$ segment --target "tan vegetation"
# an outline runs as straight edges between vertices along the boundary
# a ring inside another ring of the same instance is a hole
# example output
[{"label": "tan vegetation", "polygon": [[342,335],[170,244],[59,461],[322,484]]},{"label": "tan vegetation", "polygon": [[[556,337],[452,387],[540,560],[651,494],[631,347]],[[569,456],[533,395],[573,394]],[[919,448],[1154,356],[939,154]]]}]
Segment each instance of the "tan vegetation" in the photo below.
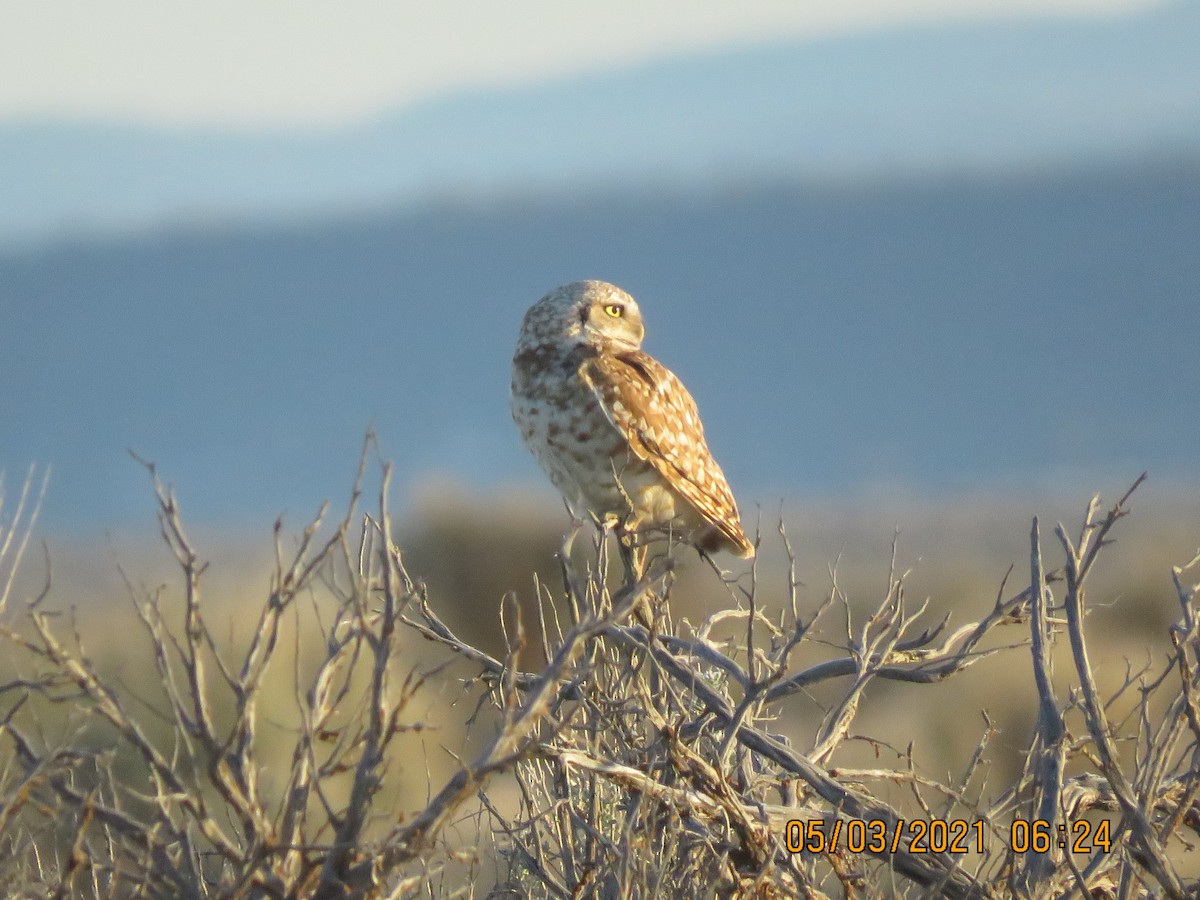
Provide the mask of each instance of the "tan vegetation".
[{"label": "tan vegetation", "polygon": [[[392,534],[386,473],[375,510],[359,511],[360,489],[334,524],[322,514],[294,538],[279,524],[265,574],[243,557],[231,578],[206,562],[185,527],[176,496],[150,469],[173,573],[161,582],[113,565],[132,604],[88,598],[103,579],[51,579],[53,557],[31,539],[39,482],[31,479],[0,517],[0,889],[8,896],[158,897],[523,896],[1191,896],[1200,886],[1192,845],[1200,828],[1200,704],[1195,559],[1150,587],[1126,543],[1112,546],[1132,500],[1090,505],[1076,529],[1025,524],[997,555],[1021,553],[1021,570],[972,573],[971,527],[988,513],[939,510],[930,545],[949,556],[913,567],[903,562],[904,541],[863,548],[892,526],[872,507],[861,544],[828,508],[811,514],[804,531],[780,525],[760,534],[760,561],[735,577],[680,549],[653,561],[642,579],[622,570],[608,540],[585,525],[559,543],[557,519],[524,518],[507,505],[491,514],[443,503]],[[1161,555],[1164,524],[1141,537]],[[993,518],[1020,514],[994,504]]]}]

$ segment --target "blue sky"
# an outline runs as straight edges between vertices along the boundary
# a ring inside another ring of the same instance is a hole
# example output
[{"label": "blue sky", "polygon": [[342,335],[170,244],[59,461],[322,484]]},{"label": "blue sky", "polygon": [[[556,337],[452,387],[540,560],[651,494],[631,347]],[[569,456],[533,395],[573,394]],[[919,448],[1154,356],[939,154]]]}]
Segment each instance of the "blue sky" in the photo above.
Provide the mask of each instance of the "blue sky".
[{"label": "blue sky", "polygon": [[677,54],[773,39],[808,37],[904,24],[1039,15],[1088,17],[1120,14],[1159,5],[1155,0],[850,0],[745,0],[734,5],[723,0],[613,0],[571,4],[541,0],[463,0],[459,2],[372,0],[343,4],[297,0],[210,0],[203,4],[164,3],[159,0],[69,0],[53,3],[16,0],[0,5],[0,121],[62,119],[109,120],[146,124],[246,129],[327,127],[345,124],[456,91],[544,81],[582,72],[611,70]]},{"label": "blue sky", "polygon": [[[555,283],[595,276],[621,283],[653,311],[652,346],[696,392],[729,477],[770,506],[788,492],[837,491],[874,482],[940,488],[1083,473],[1194,474],[1196,440],[1180,439],[1176,402],[1197,380],[1186,330],[1161,331],[1161,322],[1183,321],[1200,283],[1194,246],[1200,179],[1198,5],[1111,0],[806,3],[730,3],[584,4],[400,3],[214,2],[14,3],[0,4],[0,310],[8,327],[0,330],[0,467],[18,473],[31,461],[55,466],[49,510],[103,524],[144,512],[144,475],[124,452],[133,446],[190,489],[210,522],[308,508],[337,489],[368,422],[377,422],[401,484],[419,485],[435,470],[477,485],[541,479],[512,432],[505,396],[513,332],[524,308]],[[714,337],[739,349],[725,378],[712,367]],[[738,313],[722,329],[667,327],[724,316],[735,297]],[[758,409],[785,409],[794,434],[786,437]],[[1098,378],[1104,383],[1081,399],[1053,393]],[[1030,448],[1014,436],[1043,434]]]}]

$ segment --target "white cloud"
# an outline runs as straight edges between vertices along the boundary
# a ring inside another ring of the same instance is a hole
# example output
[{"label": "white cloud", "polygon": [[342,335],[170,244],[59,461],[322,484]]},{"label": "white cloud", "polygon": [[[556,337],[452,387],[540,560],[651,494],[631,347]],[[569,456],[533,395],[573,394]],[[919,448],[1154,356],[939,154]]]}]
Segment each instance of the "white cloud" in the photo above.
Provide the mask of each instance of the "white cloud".
[{"label": "white cloud", "polygon": [[364,0],[336,4],[319,0],[207,0],[203,3],[177,3],[160,0],[61,0],[7,0],[0,8],[0,117],[115,119],[178,125],[273,126],[318,126],[358,119],[455,89],[538,80],[580,71],[612,68],[689,50],[775,38],[807,36],[914,21],[1042,14],[1089,15],[1119,13],[1156,4],[1154,0],[808,0],[744,0],[736,5],[723,0],[614,0],[565,3],[560,0],[458,0]]}]

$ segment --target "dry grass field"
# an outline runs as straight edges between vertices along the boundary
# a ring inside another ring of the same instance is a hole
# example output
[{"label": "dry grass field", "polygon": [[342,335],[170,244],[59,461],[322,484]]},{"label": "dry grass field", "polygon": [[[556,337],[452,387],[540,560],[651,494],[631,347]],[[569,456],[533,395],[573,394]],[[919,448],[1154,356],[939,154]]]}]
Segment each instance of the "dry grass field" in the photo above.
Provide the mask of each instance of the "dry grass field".
[{"label": "dry grass field", "polygon": [[[259,535],[188,530],[187,503],[154,475],[145,530],[97,545],[41,533],[31,517],[40,481],[6,486],[0,524],[0,886],[5,895],[37,897],[638,896],[1061,896],[1194,896],[1200,884],[1200,772],[1200,644],[1192,569],[1175,572],[1200,546],[1200,492],[1183,485],[1103,485],[1103,498],[1025,493],[801,502],[757,513],[760,557],[724,573],[685,547],[630,573],[588,525],[564,548],[565,512],[515,496],[475,497],[446,488],[393,515],[383,496],[344,498],[317,522],[265,527]],[[1057,835],[1082,839],[1076,854],[1059,848]]]}]

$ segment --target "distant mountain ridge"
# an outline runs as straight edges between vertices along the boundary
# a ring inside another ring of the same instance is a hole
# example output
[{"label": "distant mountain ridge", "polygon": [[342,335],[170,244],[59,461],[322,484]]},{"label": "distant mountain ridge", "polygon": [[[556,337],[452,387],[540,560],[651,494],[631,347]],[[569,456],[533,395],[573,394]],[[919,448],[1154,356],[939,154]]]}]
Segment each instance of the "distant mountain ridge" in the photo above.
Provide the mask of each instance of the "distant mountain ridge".
[{"label": "distant mountain ridge", "polygon": [[381,207],[445,193],[597,188],[636,181],[677,186],[698,178],[713,182],[830,175],[882,175],[961,168],[989,169],[1200,153],[1200,5],[1186,0],[1115,19],[1062,19],[907,28],[703,54],[519,89],[454,95],[355,127],[324,133],[160,131],[100,123],[25,122],[0,125],[0,245],[35,244],[57,234],[192,218],[229,220]]},{"label": "distant mountain ridge", "polygon": [[1200,290],[1200,163],[1171,166],[1104,166],[1001,177],[909,180],[863,184],[784,181],[660,194],[631,189],[578,199],[549,195],[504,202],[443,204],[271,228],[179,229],[124,239],[66,242],[33,252],[0,254],[0,465],[11,487],[31,461],[54,465],[45,527],[112,526],[146,519],[150,505],[145,476],[124,448],[154,460],[177,486],[190,522],[260,524],[285,510],[294,523],[349,484],[364,429],[373,422],[396,469],[398,492],[446,476],[477,489],[520,483],[551,491],[520,443],[507,411],[509,365],[520,317],[536,298],[557,284],[591,276],[615,281],[640,299],[650,351],[677,372],[698,400],[710,442],[747,512],[761,503],[768,523],[780,497],[853,494],[877,486],[929,492],[1001,485],[1116,490],[1147,468],[1157,483],[1200,485],[1200,379],[1193,322]]}]

